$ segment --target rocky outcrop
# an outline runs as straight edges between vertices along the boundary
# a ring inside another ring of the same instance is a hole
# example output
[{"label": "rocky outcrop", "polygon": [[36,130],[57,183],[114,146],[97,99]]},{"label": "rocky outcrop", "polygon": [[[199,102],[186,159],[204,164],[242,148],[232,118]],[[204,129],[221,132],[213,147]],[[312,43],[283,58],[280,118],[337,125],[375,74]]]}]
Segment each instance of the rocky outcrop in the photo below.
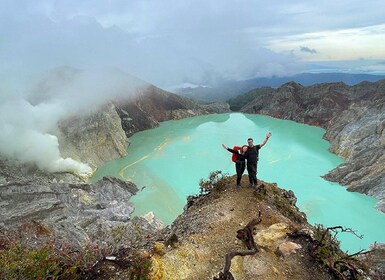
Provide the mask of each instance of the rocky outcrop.
[{"label": "rocky outcrop", "polygon": [[331,142],[330,150],[344,158],[345,162],[327,174],[325,178],[332,181],[336,181],[344,185],[347,185],[349,190],[364,193],[375,197],[380,200],[376,207],[385,213],[385,168],[384,164],[385,156],[385,97],[383,101],[376,101],[370,104],[355,103],[351,105],[349,109],[340,114],[339,117],[333,120],[324,137]]},{"label": "rocky outcrop", "polygon": [[257,224],[252,234],[258,249],[256,253],[252,255],[234,257],[231,261],[230,271],[234,279],[314,279],[314,274],[319,279],[334,279],[333,275],[324,268],[320,267],[318,262],[311,255],[312,243],[310,235],[294,238],[289,237],[290,233],[301,229],[305,232],[312,232],[312,227],[307,223],[305,218],[285,195],[285,191],[279,189],[276,185],[263,182],[260,186],[260,191],[250,188],[235,189],[232,183],[234,178],[226,183],[220,182],[218,189],[206,195],[190,199],[189,207],[185,207],[184,211],[173,223],[165,235],[164,241],[155,244],[151,260],[152,266],[150,279],[212,279],[224,269],[226,253],[235,252],[242,252],[248,249],[237,237],[238,231],[244,227],[261,212],[262,223]]},{"label": "rocky outcrop", "polygon": [[[143,232],[152,233],[160,228],[159,220],[151,216],[144,218],[139,217],[131,218],[133,208],[128,199],[137,192],[136,186],[131,183],[114,178],[106,177],[94,184],[86,183],[84,177],[69,173],[52,173],[44,172],[29,164],[21,164],[17,162],[0,158],[0,230],[11,230],[33,226],[46,228],[45,233],[57,239],[76,244],[82,244],[89,242],[113,244],[111,231],[121,228],[119,238],[128,244],[142,238]],[[30,234],[26,233],[26,238],[34,238]]]},{"label": "rocky outcrop", "polygon": [[2,211],[0,213],[0,229],[10,229],[31,223],[37,223],[45,226],[50,233],[57,238],[76,244],[84,244],[89,241],[96,242],[108,242],[111,238],[111,231],[119,227],[124,227],[126,235],[131,235],[129,241],[133,242],[141,236],[135,236],[136,229],[141,228],[144,232],[157,230],[148,221],[142,218],[130,218],[133,208],[128,201],[131,196],[137,192],[137,188],[132,184],[113,178],[106,177],[94,184],[86,184],[54,183],[45,185],[32,182],[21,184],[13,182],[7,182],[0,185],[0,203]]},{"label": "rocky outcrop", "polygon": [[327,179],[348,186],[349,190],[364,193],[375,197],[380,200],[376,207],[385,213],[385,169],[383,164],[385,157],[385,79],[374,83],[364,82],[354,86],[348,86],[342,83],[317,84],[307,87],[291,82],[283,85],[279,88],[271,91],[260,96],[242,108],[241,112],[263,114],[279,118],[320,126],[326,129],[325,137],[330,143],[330,150],[343,158],[345,162],[324,176]]},{"label": "rocky outcrop", "polygon": [[0,154],[0,186],[9,185],[23,185],[32,184],[47,185],[57,183],[62,183],[79,184],[87,182],[85,178],[76,174],[67,172],[55,173],[46,172],[39,169],[34,165],[26,163],[21,163],[15,160],[3,158]]}]

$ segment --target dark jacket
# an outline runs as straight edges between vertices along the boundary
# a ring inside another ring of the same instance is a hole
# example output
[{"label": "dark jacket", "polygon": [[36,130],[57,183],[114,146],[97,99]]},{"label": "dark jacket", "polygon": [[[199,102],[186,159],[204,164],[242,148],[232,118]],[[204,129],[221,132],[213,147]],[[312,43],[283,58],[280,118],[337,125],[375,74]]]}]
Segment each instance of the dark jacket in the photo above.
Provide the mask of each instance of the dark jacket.
[{"label": "dark jacket", "polygon": [[238,161],[245,162],[246,158],[246,152],[245,154],[241,154],[239,150],[236,151],[230,148],[227,148],[228,151],[232,153],[237,155],[237,157],[236,161]]},{"label": "dark jacket", "polygon": [[254,164],[256,165],[259,158],[259,152],[260,148],[261,148],[259,144],[252,147],[248,147],[248,148],[245,154],[246,156],[248,166],[249,165]]}]

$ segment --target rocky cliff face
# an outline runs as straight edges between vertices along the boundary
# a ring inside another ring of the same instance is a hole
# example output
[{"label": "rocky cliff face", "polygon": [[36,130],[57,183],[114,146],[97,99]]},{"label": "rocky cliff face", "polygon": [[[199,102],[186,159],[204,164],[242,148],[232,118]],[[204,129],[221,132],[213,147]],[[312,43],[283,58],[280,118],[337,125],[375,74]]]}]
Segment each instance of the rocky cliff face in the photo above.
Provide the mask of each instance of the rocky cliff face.
[{"label": "rocky cliff face", "polygon": [[385,79],[374,83],[364,82],[354,86],[348,86],[342,83],[318,84],[307,87],[291,82],[283,85],[277,89],[273,89],[269,92],[257,98],[241,109],[242,112],[264,114],[279,118],[291,120],[307,124],[320,126],[326,129],[325,138],[331,143],[330,150],[343,158],[345,162],[324,176],[327,179],[348,186],[348,190],[361,192],[376,197],[379,201],[377,208],[385,213],[385,169],[383,164],[385,157]]},{"label": "rocky cliff face", "polygon": [[149,86],[140,90],[133,96],[114,102],[117,111],[122,121],[122,125],[125,132],[128,137],[133,135],[136,132],[156,127],[163,121],[180,119],[200,115],[214,113],[224,113],[230,111],[228,104],[222,103],[216,103],[208,105],[197,104],[196,102],[165,91],[154,86]]},{"label": "rocky cliff face", "polygon": [[112,159],[124,156],[126,152],[129,142],[123,129],[122,130],[121,120],[114,105],[109,103],[97,110],[85,115],[71,117],[60,122],[59,127],[59,148],[63,157],[70,157],[79,161],[86,162],[91,166],[96,167],[105,162]]}]

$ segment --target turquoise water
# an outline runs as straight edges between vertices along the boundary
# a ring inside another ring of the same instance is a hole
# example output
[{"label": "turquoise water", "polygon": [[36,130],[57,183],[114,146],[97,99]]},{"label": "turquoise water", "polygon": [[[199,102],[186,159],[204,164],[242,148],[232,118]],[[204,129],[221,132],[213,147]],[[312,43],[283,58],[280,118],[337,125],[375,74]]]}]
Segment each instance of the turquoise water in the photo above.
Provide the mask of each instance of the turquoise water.
[{"label": "turquoise water", "polygon": [[261,149],[258,170],[258,178],[268,182],[276,182],[279,187],[293,190],[298,198],[297,206],[306,213],[310,224],[318,223],[328,226],[340,225],[352,228],[365,237],[361,240],[351,234],[344,233],[339,235],[344,249],[352,253],[362,249],[367,249],[368,245],[376,241],[385,242],[385,215],[374,209],[375,199],[361,194],[348,192],[345,188],[325,180],[320,177],[341,163],[341,159],[328,151],[329,143],[321,138],[325,131],[319,128],[264,116],[234,113],[202,116],[175,121],[164,122],[158,128],[137,133],[130,138],[131,144],[128,150],[128,156],[110,162],[99,168],[93,177],[92,182],[106,175],[112,175],[133,181],[141,190],[132,200],[136,209],[135,213],[139,215],[152,211],[167,224],[171,223],[182,211],[187,195],[199,193],[199,179],[206,179],[209,173],[216,170],[221,170],[232,175],[235,171],[234,164],[230,159],[231,154],[221,147],[222,142],[228,146],[245,144],[248,137],[254,138],[254,143],[262,143],[267,132],[272,131],[272,136],[267,144]]}]

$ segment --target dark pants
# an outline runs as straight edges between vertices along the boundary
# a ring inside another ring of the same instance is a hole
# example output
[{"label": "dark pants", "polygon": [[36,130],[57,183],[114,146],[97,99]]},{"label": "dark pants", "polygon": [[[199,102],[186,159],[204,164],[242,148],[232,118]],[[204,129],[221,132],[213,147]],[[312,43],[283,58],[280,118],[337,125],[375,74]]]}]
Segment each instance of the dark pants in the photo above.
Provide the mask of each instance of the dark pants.
[{"label": "dark pants", "polygon": [[249,179],[250,185],[257,185],[257,164],[249,164],[248,162],[247,167],[247,168]]},{"label": "dark pants", "polygon": [[240,185],[241,179],[245,169],[245,161],[237,161],[235,165],[236,169],[237,179],[237,185]]}]

